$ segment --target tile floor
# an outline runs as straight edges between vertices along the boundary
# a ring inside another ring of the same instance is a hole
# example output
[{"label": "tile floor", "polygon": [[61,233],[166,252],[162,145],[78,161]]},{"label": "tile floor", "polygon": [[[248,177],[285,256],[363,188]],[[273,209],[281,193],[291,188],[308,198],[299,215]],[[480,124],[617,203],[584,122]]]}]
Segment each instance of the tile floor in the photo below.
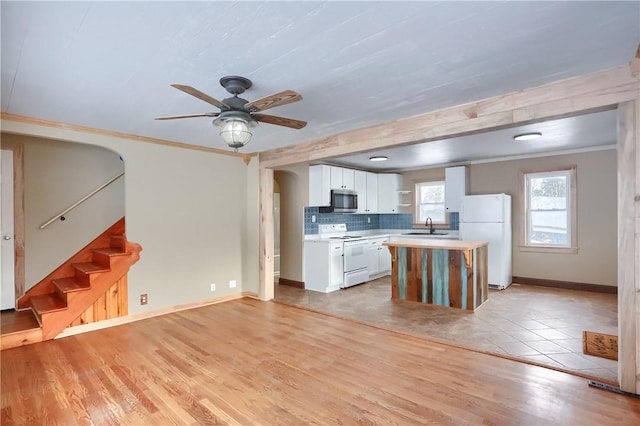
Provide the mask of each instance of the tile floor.
[{"label": "tile floor", "polygon": [[585,330],[617,335],[617,295],[513,284],[504,291],[490,291],[489,300],[474,313],[453,309],[428,306],[413,302],[391,301],[390,296],[390,277],[384,277],[355,287],[326,294],[285,286],[275,285],[275,300],[281,302],[332,314],[411,334],[442,339],[471,348],[510,356],[570,371],[574,371],[617,384],[617,361],[582,354],[582,334]]}]

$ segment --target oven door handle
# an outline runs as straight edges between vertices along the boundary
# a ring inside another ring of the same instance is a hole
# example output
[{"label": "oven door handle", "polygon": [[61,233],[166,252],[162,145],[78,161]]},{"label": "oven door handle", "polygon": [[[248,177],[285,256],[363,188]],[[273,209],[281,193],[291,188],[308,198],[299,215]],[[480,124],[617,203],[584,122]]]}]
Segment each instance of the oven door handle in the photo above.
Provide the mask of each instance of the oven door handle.
[{"label": "oven door handle", "polygon": [[362,246],[367,245],[369,244],[368,240],[362,240],[360,241],[349,241],[344,243],[344,246],[347,247]]}]

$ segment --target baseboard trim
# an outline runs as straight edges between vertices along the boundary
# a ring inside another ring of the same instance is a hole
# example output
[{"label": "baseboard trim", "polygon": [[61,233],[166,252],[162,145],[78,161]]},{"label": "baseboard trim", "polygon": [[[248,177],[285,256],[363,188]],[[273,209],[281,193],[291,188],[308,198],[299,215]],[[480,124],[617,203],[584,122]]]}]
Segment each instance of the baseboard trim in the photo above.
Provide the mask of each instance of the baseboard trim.
[{"label": "baseboard trim", "polygon": [[305,287],[305,283],[301,281],[292,280],[284,278],[279,278],[278,284],[283,285],[284,285],[302,289],[306,288]]},{"label": "baseboard trim", "polygon": [[257,294],[253,292],[244,292],[236,294],[228,295],[206,300],[201,302],[178,305],[162,308],[156,310],[135,314],[109,319],[97,322],[80,325],[66,328],[54,338],[57,339],[112,327],[172,313],[192,309],[244,298],[246,297],[257,298]]},{"label": "baseboard trim", "polygon": [[558,288],[577,290],[611,294],[617,294],[617,286],[610,286],[593,284],[563,281],[534,278],[512,276],[512,282],[518,284],[540,286]]}]

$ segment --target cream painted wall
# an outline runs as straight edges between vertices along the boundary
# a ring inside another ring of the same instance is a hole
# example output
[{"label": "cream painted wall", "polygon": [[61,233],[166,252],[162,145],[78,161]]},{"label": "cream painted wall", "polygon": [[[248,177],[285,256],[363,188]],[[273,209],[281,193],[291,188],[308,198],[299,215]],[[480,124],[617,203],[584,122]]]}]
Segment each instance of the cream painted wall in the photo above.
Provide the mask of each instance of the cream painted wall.
[{"label": "cream painted wall", "polygon": [[[445,180],[445,167],[433,168],[411,171],[402,173],[403,183],[404,188],[412,191],[412,203],[415,203],[415,184],[419,182],[430,181]],[[412,207],[410,213],[415,214]]]},{"label": "cream painted wall", "polygon": [[24,144],[25,248],[25,288],[29,289],[83,247],[124,216],[124,177],[119,179],[65,215],[66,221],[55,221],[44,229],[38,229],[41,225],[106,182],[124,171],[124,165],[115,152],[96,146],[21,136],[3,134],[2,139]]},{"label": "cream painted wall", "polygon": [[[616,155],[615,149],[574,154],[469,165],[470,181],[469,194],[498,193],[506,193],[512,195],[513,257],[513,275],[522,277],[616,286],[617,282],[617,205],[616,190],[617,186]],[[524,252],[517,247],[521,242],[521,231],[523,222],[522,203],[522,192],[520,178],[520,171],[531,171],[577,165],[577,234],[579,250],[577,254],[559,254]],[[423,179],[444,179],[444,167],[410,172],[403,175],[405,185]]]},{"label": "cream painted wall", "polygon": [[309,196],[308,189],[308,165],[299,164],[279,169],[274,171],[274,178],[280,186],[281,220],[281,227],[280,244],[281,248],[280,265],[280,277],[296,281],[303,281],[303,277],[304,221],[304,208],[308,203]]},{"label": "cream painted wall", "polygon": [[[130,311],[163,307],[199,301],[227,294],[236,293],[243,290],[242,267],[242,248],[247,220],[245,214],[247,179],[247,168],[241,159],[196,151],[143,143],[130,143],[126,146],[119,146],[125,159],[127,177],[126,186],[126,217],[128,238],[142,245],[141,261],[131,270],[129,282]],[[139,307],[136,297],[141,293],[149,293],[149,306]],[[229,280],[237,280],[237,288],[229,289]],[[216,292],[210,292],[210,283],[216,283]]]},{"label": "cream painted wall", "polygon": [[[116,151],[124,158],[126,171],[125,192],[125,210],[128,239],[142,245],[141,259],[129,272],[129,312],[133,314],[177,305],[197,302],[243,291],[257,291],[257,260],[243,259],[250,252],[257,258],[257,192],[258,184],[255,158],[248,167],[237,157],[149,143],[112,136],[3,120],[2,127],[6,132],[31,135],[57,140],[87,143]],[[141,293],[149,293],[149,304],[141,307],[137,301]],[[229,289],[228,282],[233,279],[237,280],[237,288]],[[210,292],[210,283],[217,283],[216,293]],[[252,192],[255,202],[248,205]],[[256,224],[248,230],[249,223]]]}]

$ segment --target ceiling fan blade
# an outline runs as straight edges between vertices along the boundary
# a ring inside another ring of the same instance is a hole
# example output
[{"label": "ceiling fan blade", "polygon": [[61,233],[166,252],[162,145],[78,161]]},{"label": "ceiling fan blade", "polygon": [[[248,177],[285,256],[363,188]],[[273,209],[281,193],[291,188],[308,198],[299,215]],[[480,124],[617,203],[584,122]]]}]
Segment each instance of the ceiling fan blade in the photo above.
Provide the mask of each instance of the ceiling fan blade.
[{"label": "ceiling fan blade", "polygon": [[244,105],[244,108],[251,112],[262,111],[271,108],[299,101],[303,98],[299,93],[292,90],[285,90],[256,100],[255,100]]},{"label": "ceiling fan blade", "polygon": [[204,117],[216,117],[220,115],[220,113],[201,113],[197,114],[192,114],[180,115],[166,116],[156,117],[155,120],[168,120],[185,118]]},{"label": "ceiling fan blade", "polygon": [[300,129],[304,128],[307,124],[307,122],[293,119],[276,116],[271,115],[257,114],[252,114],[252,117],[261,122],[288,127],[296,129]]},{"label": "ceiling fan blade", "polygon": [[218,100],[192,87],[187,85],[177,84],[171,84],[171,86],[186,93],[204,101],[221,109],[225,110],[230,108],[229,106]]}]

